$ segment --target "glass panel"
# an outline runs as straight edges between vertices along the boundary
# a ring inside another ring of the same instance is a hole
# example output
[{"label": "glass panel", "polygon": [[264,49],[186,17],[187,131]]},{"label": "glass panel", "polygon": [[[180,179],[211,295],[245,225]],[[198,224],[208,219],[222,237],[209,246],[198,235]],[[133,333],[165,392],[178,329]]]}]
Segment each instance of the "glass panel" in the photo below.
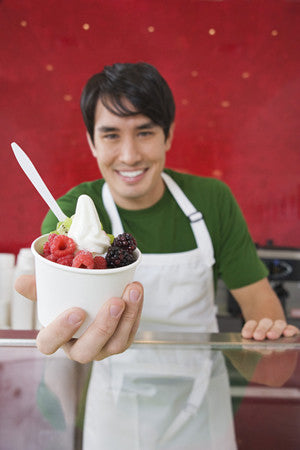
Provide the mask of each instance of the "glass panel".
[{"label": "glass panel", "polygon": [[[24,450],[47,449],[81,449],[84,411],[86,415],[85,450],[102,449],[140,449],[145,450],[168,449],[236,449],[249,450],[257,447],[267,449],[282,448],[297,449],[300,443],[300,376],[299,363],[300,337],[261,342],[245,341],[236,333],[202,334],[185,334],[143,332],[138,335],[131,349],[119,356],[95,363],[90,377],[90,365],[80,365],[67,359],[61,350],[49,357],[42,356],[35,347],[34,333],[0,331],[0,450],[20,449]],[[86,398],[88,384],[90,388]]]},{"label": "glass panel", "polygon": [[51,357],[43,356],[35,347],[34,332],[5,331],[0,330],[0,450],[74,450],[81,449],[82,423],[82,398],[88,377],[88,366],[82,366],[66,358],[63,352],[59,351]]}]

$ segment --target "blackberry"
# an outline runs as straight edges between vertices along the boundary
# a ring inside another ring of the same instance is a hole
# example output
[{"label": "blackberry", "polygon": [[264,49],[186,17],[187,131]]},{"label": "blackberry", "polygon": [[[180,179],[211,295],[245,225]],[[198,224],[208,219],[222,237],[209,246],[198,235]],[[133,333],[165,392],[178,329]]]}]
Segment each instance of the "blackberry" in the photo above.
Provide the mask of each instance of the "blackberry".
[{"label": "blackberry", "polygon": [[126,266],[133,263],[136,259],[136,258],[133,254],[122,248],[115,246],[110,246],[108,250],[105,258],[107,263],[107,267],[110,268],[115,268],[119,267]]},{"label": "blackberry", "polygon": [[126,250],[131,253],[136,249],[137,244],[135,238],[129,233],[121,233],[123,234],[119,234],[114,240],[112,244],[112,246],[120,247],[121,248]]}]

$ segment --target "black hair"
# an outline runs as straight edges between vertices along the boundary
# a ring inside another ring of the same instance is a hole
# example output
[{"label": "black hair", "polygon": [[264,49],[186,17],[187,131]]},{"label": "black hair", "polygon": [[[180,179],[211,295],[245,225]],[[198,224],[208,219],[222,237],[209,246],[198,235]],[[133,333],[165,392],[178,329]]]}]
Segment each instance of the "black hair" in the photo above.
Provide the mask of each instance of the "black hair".
[{"label": "black hair", "polygon": [[[105,66],[102,72],[96,74],[91,77],[86,84],[83,90],[80,104],[83,117],[87,130],[94,143],[94,131],[95,111],[99,98],[106,108],[114,114],[123,117],[141,114],[147,116],[156,124],[163,128],[165,139],[169,137],[169,129],[175,118],[175,104],[173,95],[167,83],[154,66],[143,62],[138,63],[117,63],[110,66]],[[134,109],[130,109],[130,105],[124,100],[128,100]]]}]

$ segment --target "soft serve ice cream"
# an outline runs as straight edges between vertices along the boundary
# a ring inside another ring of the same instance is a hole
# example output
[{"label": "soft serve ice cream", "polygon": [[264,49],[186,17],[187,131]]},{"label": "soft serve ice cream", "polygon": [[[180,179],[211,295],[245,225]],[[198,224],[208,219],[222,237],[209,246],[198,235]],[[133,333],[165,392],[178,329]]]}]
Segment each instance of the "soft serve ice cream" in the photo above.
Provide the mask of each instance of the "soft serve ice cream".
[{"label": "soft serve ice cream", "polygon": [[43,247],[43,256],[47,259],[53,262],[64,265],[78,268],[95,269],[102,269],[120,267],[132,264],[136,259],[135,251],[136,247],[136,242],[132,235],[128,233],[123,233],[115,238],[104,231],[94,204],[91,198],[87,195],[81,195],[78,199],[74,216],[68,218],[63,222],[59,222],[55,231],[49,234],[48,238]]},{"label": "soft serve ice cream", "polygon": [[75,214],[72,219],[71,225],[68,232],[68,237],[73,239],[76,243],[79,250],[87,250],[93,253],[100,255],[106,252],[111,243],[110,239],[103,229],[95,206],[91,198],[87,195],[81,195],[78,199]]}]

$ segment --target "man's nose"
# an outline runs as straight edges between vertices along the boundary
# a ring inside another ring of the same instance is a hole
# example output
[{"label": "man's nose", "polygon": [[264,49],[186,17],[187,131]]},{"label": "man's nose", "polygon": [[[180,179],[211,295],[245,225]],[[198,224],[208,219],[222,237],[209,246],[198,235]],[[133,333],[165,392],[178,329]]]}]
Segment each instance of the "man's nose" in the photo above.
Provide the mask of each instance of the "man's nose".
[{"label": "man's nose", "polygon": [[137,143],[134,138],[126,138],[122,143],[120,149],[119,159],[124,163],[129,164],[127,165],[132,165],[141,160],[141,157],[138,144]]}]

